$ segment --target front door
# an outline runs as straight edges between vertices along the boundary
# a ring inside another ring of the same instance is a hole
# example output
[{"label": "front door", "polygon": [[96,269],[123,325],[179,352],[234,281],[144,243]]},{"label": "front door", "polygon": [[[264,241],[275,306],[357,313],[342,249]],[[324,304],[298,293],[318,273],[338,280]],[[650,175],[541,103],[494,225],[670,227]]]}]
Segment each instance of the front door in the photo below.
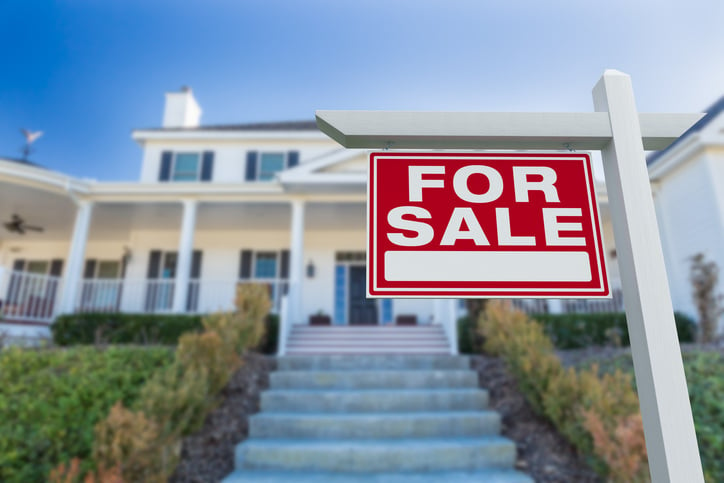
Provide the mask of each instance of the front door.
[{"label": "front door", "polygon": [[366,296],[366,266],[359,266],[351,265],[349,268],[349,316],[348,320],[350,325],[373,325],[378,323],[377,303],[375,299],[368,299]]}]

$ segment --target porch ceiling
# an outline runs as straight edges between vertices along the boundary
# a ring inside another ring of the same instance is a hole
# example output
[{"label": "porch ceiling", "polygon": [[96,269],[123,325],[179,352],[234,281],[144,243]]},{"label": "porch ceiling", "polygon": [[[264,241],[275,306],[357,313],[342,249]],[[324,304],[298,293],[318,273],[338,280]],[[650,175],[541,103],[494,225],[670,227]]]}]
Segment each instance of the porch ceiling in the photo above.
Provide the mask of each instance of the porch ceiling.
[{"label": "porch ceiling", "polygon": [[[4,182],[0,182],[0,241],[32,241],[55,240],[67,240],[72,232],[76,209],[75,204],[69,195],[57,193],[26,186]],[[43,232],[28,231],[23,235],[9,232],[2,224],[10,220],[13,214],[19,215],[29,225],[39,226],[43,228]]]},{"label": "porch ceiling", "polygon": [[366,230],[366,203],[349,203],[308,203],[305,224],[306,229],[311,230]]}]

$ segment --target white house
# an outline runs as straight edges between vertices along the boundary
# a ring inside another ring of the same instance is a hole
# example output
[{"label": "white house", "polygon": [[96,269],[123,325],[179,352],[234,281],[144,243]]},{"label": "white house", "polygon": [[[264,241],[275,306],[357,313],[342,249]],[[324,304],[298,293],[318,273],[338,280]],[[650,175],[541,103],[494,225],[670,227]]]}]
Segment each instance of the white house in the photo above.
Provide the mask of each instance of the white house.
[{"label": "white house", "polygon": [[696,311],[693,302],[689,273],[692,255],[703,253],[707,259],[715,262],[720,269],[724,269],[724,96],[706,110],[707,114],[667,149],[649,155],[647,162],[669,281],[674,308],[695,317]]},{"label": "white house", "polygon": [[[44,332],[57,314],[78,311],[175,312],[200,313],[230,308],[236,284],[256,280],[266,283],[285,327],[307,325],[315,314],[327,314],[333,325],[393,325],[402,322],[439,326],[450,342],[459,301],[403,299],[377,300],[365,298],[366,183],[367,152],[344,149],[320,132],[313,121],[231,125],[200,125],[201,110],[190,89],[167,93],[162,128],[134,130],[133,138],[144,150],[138,182],[101,182],[71,177],[20,161],[0,157],[0,242],[0,291],[4,320],[0,329],[24,333]],[[716,163],[724,158],[724,116],[712,112],[676,143],[652,160],[650,166],[675,307],[693,313],[688,295],[686,257],[696,251],[706,250],[724,266],[724,254],[716,250],[724,240],[724,169]],[[609,276],[615,294],[611,301],[563,300],[517,302],[525,308],[554,311],[621,310],[622,302],[605,187],[600,183],[597,190]]]}]

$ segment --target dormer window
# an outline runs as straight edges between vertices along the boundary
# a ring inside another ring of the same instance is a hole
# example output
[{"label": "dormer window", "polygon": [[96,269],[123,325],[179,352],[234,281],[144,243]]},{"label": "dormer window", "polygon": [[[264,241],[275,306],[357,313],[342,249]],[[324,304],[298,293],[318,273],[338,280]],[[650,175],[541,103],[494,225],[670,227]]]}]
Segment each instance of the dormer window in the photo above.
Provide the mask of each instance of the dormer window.
[{"label": "dormer window", "polygon": [[181,152],[163,151],[161,157],[159,176],[159,181],[166,182],[182,182],[211,181],[213,172],[214,156],[214,152],[210,151],[198,152]]},{"label": "dormer window", "polygon": [[299,161],[299,151],[293,151],[284,152],[274,151],[264,152],[254,151],[247,151],[246,160],[245,181],[273,181],[278,173],[284,170],[298,165]]},{"label": "dormer window", "polygon": [[175,153],[175,157],[172,170],[171,181],[198,181],[200,178],[200,170],[199,153]]}]

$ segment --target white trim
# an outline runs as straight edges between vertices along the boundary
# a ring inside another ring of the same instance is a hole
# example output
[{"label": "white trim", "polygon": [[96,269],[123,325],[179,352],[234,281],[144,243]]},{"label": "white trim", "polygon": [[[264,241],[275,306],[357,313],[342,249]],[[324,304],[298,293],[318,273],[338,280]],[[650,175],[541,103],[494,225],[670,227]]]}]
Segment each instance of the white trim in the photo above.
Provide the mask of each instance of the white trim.
[{"label": "white trim", "polygon": [[205,141],[224,140],[246,140],[257,139],[264,140],[273,139],[306,140],[319,140],[328,141],[328,137],[320,131],[236,131],[227,130],[179,129],[177,130],[134,130],[132,133],[132,139],[142,144],[143,142],[153,140],[185,140],[190,141],[201,140]]},{"label": "white trim", "polygon": [[318,171],[326,167],[334,165],[338,163],[343,162],[364,154],[363,152],[354,150],[341,149],[333,151],[331,154],[326,154],[311,162],[301,163],[297,166],[285,172],[281,178],[281,182],[286,182],[293,181],[301,175],[307,175]]}]

